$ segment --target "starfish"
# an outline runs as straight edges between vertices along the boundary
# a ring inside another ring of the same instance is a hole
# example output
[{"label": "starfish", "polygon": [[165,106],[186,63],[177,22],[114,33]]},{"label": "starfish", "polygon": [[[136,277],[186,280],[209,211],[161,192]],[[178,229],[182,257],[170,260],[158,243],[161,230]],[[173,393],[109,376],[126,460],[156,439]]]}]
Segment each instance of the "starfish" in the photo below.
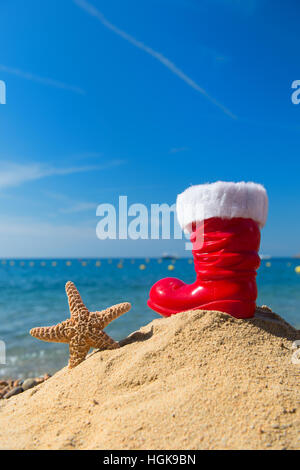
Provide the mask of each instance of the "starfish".
[{"label": "starfish", "polygon": [[109,324],[109,323],[131,309],[131,304],[127,302],[118,304],[101,311],[90,312],[84,304],[78,291],[73,283],[68,281],[65,288],[68,300],[71,317],[64,321],[53,326],[32,328],[29,333],[34,337],[47,342],[69,343],[69,349],[70,355],[69,364],[69,368],[73,368],[84,361],[91,347],[102,350],[109,349],[115,349],[119,347],[119,343],[115,341],[102,330]]}]

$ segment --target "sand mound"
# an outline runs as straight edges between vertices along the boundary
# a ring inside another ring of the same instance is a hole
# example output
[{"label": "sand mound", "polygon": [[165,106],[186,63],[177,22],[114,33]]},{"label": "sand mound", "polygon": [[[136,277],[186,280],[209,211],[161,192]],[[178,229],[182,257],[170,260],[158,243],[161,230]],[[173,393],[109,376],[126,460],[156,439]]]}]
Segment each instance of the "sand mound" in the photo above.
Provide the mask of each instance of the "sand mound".
[{"label": "sand mound", "polygon": [[41,385],[18,396],[0,402],[0,448],[7,449],[216,449],[300,448],[300,432],[299,384],[300,366],[291,362],[293,341],[300,338],[300,333],[268,310],[258,309],[256,317],[250,320],[238,320],[220,312],[196,311],[182,313],[167,319],[157,319],[126,339],[119,350],[95,352],[73,370],[63,369]]}]

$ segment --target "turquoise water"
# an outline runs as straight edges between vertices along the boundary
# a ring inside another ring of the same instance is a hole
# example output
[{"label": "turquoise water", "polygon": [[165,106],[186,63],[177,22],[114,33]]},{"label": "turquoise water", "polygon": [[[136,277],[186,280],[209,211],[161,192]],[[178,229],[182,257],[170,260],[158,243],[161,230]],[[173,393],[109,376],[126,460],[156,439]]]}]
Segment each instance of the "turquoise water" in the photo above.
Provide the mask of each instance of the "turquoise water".
[{"label": "turquoise water", "polygon": [[[41,260],[8,262],[0,265],[0,339],[6,343],[6,365],[0,365],[0,377],[22,377],[42,375],[47,372],[52,373],[66,364],[68,359],[68,346],[60,344],[43,342],[31,337],[28,333],[33,326],[51,325],[63,320],[69,316],[67,301],[64,290],[65,281],[71,280],[76,284],[89,310],[100,310],[116,303],[127,301],[132,302],[132,310],[112,323],[106,330],[114,339],[119,340],[159,316],[148,308],[146,304],[149,289],[152,284],[163,277],[170,276],[178,277],[187,282],[194,281],[194,267],[185,259],[177,260],[173,272],[167,271],[171,261],[165,260],[160,264],[154,258],[147,263],[143,260],[134,260],[124,260],[122,270],[117,267],[119,260],[101,260],[101,266],[96,266],[96,260],[87,260],[84,266],[80,260],[71,260],[71,266],[66,265],[66,260],[57,260],[53,267],[53,260],[44,260],[45,265],[41,265]],[[295,267],[300,264],[300,260],[286,259],[274,259],[263,261],[257,277],[259,292],[258,305],[266,304],[296,327],[300,328],[300,274],[295,273]],[[147,265],[145,270],[138,269],[141,264]],[[272,263],[268,268],[267,263]]]}]

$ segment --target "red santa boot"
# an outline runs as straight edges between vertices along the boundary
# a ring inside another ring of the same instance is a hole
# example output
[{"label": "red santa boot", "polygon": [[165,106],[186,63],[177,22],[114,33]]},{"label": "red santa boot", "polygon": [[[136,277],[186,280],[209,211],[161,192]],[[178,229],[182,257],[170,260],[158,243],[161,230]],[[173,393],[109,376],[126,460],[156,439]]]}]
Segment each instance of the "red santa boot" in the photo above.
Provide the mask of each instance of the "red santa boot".
[{"label": "red santa boot", "polygon": [[196,280],[192,285],[186,284],[177,278],[166,278],[159,281],[151,288],[148,303],[149,307],[162,315],[167,316],[191,309],[216,310],[227,313],[237,318],[249,318],[254,315],[257,295],[256,272],[260,264],[260,259],[258,254],[260,243],[260,230],[266,222],[268,207],[268,200],[266,192],[263,186],[250,182],[246,183],[216,182],[216,183],[192,186],[177,197],[176,207],[178,220],[182,229],[191,233],[192,250],[196,274]]}]

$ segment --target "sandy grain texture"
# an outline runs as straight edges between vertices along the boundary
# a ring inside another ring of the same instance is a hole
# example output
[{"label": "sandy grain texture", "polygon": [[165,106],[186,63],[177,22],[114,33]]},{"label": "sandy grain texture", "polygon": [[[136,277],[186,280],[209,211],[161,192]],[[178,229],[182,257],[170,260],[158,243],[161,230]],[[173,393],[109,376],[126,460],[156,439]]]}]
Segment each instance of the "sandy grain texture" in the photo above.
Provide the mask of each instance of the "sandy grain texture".
[{"label": "sandy grain texture", "polygon": [[268,310],[258,309],[255,318],[250,320],[238,320],[219,312],[195,311],[178,314],[173,317],[155,320],[125,340],[120,349],[92,353],[82,364],[71,370],[64,368],[47,381],[36,387],[8,400],[0,400],[0,448],[5,449],[280,449],[300,449],[300,366],[291,362],[293,341],[300,338],[300,333]]}]

